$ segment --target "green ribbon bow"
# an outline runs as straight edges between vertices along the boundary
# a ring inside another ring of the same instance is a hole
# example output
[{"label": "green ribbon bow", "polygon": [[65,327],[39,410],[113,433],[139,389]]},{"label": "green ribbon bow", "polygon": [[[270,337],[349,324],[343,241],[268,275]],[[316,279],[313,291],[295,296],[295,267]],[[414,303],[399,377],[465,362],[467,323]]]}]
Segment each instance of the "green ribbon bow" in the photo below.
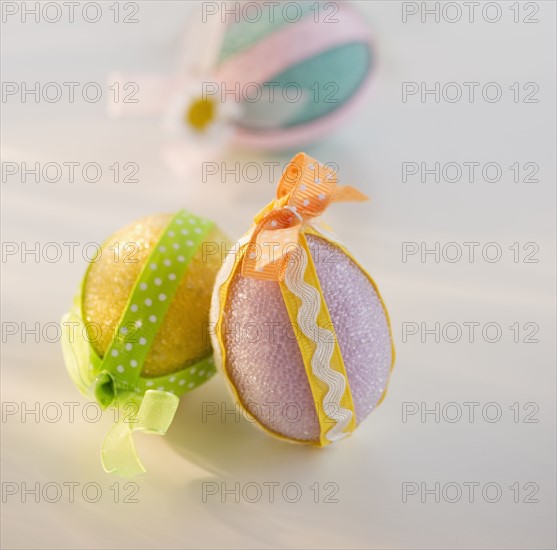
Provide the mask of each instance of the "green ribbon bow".
[{"label": "green ribbon bow", "polygon": [[137,455],[132,435],[136,431],[164,435],[173,420],[179,401],[179,396],[199,386],[215,373],[213,358],[209,356],[175,373],[154,378],[145,378],[140,375],[143,364],[189,263],[213,224],[186,211],[182,210],[171,220],[150,255],[132,291],[111,343],[103,357],[99,357],[91,345],[82,312],[82,290],[75,300],[71,311],[62,318],[62,346],[66,367],[72,379],[82,393],[96,401],[104,409],[112,405],[118,413],[118,419],[105,438],[101,452],[101,459],[105,471],[126,477],[130,477],[146,471]]}]

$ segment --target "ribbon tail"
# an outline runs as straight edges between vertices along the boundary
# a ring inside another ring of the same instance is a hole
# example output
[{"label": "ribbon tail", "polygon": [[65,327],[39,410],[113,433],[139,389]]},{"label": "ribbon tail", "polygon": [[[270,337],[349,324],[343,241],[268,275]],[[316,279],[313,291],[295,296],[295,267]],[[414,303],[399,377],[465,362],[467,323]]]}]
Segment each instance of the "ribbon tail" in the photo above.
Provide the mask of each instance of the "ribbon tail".
[{"label": "ribbon tail", "polygon": [[134,427],[134,431],[139,430],[149,433],[155,433],[164,435],[171,424],[179,404],[179,398],[175,395],[169,392],[157,390],[148,390],[145,394],[139,409],[138,414],[137,423]]},{"label": "ribbon tail", "polygon": [[123,417],[117,424],[110,429],[104,441],[101,453],[102,464],[105,471],[124,477],[133,477],[146,471],[138,456],[133,439],[133,432],[139,431],[164,435],[174,418],[180,399],[175,395],[169,392],[154,390],[149,390],[145,394],[136,416],[132,418]]},{"label": "ribbon tail", "polygon": [[130,423],[124,421],[120,421],[112,427],[105,438],[101,452],[101,459],[104,470],[108,473],[112,473],[124,477],[133,477],[146,471],[138,456],[135,447],[132,436],[133,430]]},{"label": "ribbon tail", "polygon": [[335,202],[350,202],[354,201],[361,202],[369,200],[367,196],[356,188],[349,186],[337,186],[334,191],[332,200]]}]

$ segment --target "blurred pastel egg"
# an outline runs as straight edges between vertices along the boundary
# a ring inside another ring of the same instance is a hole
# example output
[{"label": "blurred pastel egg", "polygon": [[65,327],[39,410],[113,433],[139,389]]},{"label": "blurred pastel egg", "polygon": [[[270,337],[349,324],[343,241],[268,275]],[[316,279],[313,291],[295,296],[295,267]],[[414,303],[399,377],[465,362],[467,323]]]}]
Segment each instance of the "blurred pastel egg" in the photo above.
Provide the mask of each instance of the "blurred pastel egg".
[{"label": "blurred pastel egg", "polygon": [[[370,28],[359,12],[346,2],[291,2],[276,6],[271,17],[268,2],[249,2],[227,28],[215,74],[220,93],[236,89],[243,115],[236,122],[235,143],[246,147],[268,150],[291,149],[323,137],[343,122],[349,113],[356,111],[365,95],[375,63],[375,56]],[[230,101],[235,92],[227,94],[226,101]],[[260,12],[252,6],[260,4]]]},{"label": "blurred pastel egg", "polygon": [[350,114],[357,113],[365,100],[376,62],[375,49],[370,28],[360,13],[348,2],[316,1],[308,2],[200,2],[200,12],[211,8],[211,17],[191,17],[185,37],[180,68],[172,74],[123,74],[118,71],[109,75],[110,86],[117,84],[124,90],[132,82],[141,92],[141,101],[109,102],[110,116],[139,115],[162,115],[164,128],[169,138],[162,155],[177,174],[185,175],[202,162],[217,159],[231,144],[248,149],[273,151],[292,150],[326,137],[342,125]]}]

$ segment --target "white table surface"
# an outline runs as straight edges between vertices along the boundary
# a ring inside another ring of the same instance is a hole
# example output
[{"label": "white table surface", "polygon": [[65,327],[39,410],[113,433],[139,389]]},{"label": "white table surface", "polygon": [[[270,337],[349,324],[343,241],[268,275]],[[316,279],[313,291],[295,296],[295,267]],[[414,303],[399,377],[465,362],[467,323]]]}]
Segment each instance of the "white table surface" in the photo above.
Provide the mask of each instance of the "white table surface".
[{"label": "white table surface", "polygon": [[[50,263],[11,255],[2,262],[2,400],[5,411],[38,405],[42,415],[49,403],[78,402],[74,423],[65,411],[57,423],[15,413],[2,418],[2,548],[555,548],[555,2],[539,2],[538,24],[513,23],[509,2],[498,2],[504,16],[499,23],[420,23],[418,16],[401,23],[401,2],[365,2],[360,4],[376,34],[380,58],[373,92],[359,116],[327,140],[306,148],[315,158],[339,163],[343,182],[355,185],[373,197],[369,204],[332,206],[326,219],[377,281],[391,314],[398,357],[388,397],[350,439],[323,450],[283,444],[235,417],[202,419],[202,402],[232,403],[220,376],[184,398],[167,437],[140,436],[135,439],[148,471],[137,483],[136,503],[121,502],[131,487],[102,472],[97,454],[111,419],[87,423],[82,416],[85,403],[65,373],[59,343],[7,335],[7,323],[34,325],[56,322],[68,307],[86,264],[82,259]],[[140,183],[114,185],[107,177],[98,183],[2,182],[2,239],[3,243],[97,242],[132,219],[159,211],[173,211],[180,205],[216,220],[230,236],[239,237],[255,212],[273,196],[275,181],[252,184],[213,180],[201,185],[199,173],[184,179],[172,174],[159,156],[163,138],[157,119],[109,120],[101,103],[2,103],[2,158],[3,162],[95,161],[106,167],[116,161],[140,164]],[[2,81],[100,81],[113,69],[170,71],[177,59],[177,48],[192,2],[140,2],[139,24],[88,23],[22,23],[15,18],[2,25]],[[401,82],[500,82],[505,94],[498,104],[401,101]],[[499,183],[401,182],[401,162],[498,162],[505,171]],[[402,260],[402,242],[446,243],[499,242],[504,254],[499,263]],[[403,323],[498,323],[504,332],[500,341],[421,342],[418,335],[402,340]],[[420,404],[480,402],[475,422],[402,418],[403,402]],[[265,495],[256,503],[218,495],[202,499],[208,481],[232,490],[237,484],[279,482],[274,503]],[[57,504],[21,494],[21,488],[77,482],[74,502],[65,493]],[[508,87],[513,82],[536,82],[540,88],[537,104],[513,103]],[[539,183],[515,183],[507,167],[515,162],[539,164]],[[514,243],[537,242],[539,263],[514,263],[509,247]],[[402,498],[403,482],[449,490],[436,504],[433,496]],[[539,343],[513,343],[510,324],[537,323]],[[226,162],[288,160],[289,156],[233,151],[225,155]],[[451,502],[450,482],[464,489],[467,482],[480,483],[474,502]],[[512,404],[536,403],[538,423],[513,422]],[[492,423],[482,420],[480,407],[492,401],[502,408],[502,420]],[[280,492],[289,482],[302,488],[300,502],[287,502]],[[490,482],[502,488],[501,500],[489,503],[480,492]],[[86,502],[81,493],[88,482],[103,491],[99,502]],[[325,502],[326,483],[337,484],[336,502]],[[538,484],[537,502],[527,502],[528,483]],[[512,484],[520,485],[519,503],[513,502]],[[310,486],[316,482],[321,489],[317,504]],[[121,492],[116,503],[114,482]]]}]

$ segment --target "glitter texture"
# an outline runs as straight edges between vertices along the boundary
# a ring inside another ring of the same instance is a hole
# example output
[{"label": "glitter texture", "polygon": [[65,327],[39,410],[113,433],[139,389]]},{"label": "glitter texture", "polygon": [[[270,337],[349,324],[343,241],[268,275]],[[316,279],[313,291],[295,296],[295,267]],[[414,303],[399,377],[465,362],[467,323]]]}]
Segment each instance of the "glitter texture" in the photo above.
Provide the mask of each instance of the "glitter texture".
[{"label": "glitter texture", "polygon": [[[93,346],[97,354],[104,355],[113,337],[113,332],[121,317],[135,283],[153,248],[174,215],[170,214],[160,214],[144,218],[118,231],[103,244],[100,260],[90,266],[84,286],[83,305],[85,321],[99,326],[98,335],[93,334],[94,328],[89,330]],[[201,245],[191,261],[144,363],[141,375],[147,377],[155,377],[178,371],[198,361],[211,353],[210,339],[204,336],[207,327],[212,287],[221,262],[221,254],[213,254],[203,258]],[[220,245],[228,241],[217,228],[213,226],[204,240]]]},{"label": "glitter texture", "polygon": [[[318,442],[320,432],[310,387],[294,332],[277,282],[246,278],[238,271],[231,282],[224,316],[223,335],[227,352],[226,361],[227,372],[247,410],[268,429],[283,436],[300,441]],[[362,422],[378,403],[386,386],[392,361],[391,337],[385,313],[379,297],[361,269],[333,243],[312,235],[306,235],[342,354],[354,402],[357,423]]]}]

